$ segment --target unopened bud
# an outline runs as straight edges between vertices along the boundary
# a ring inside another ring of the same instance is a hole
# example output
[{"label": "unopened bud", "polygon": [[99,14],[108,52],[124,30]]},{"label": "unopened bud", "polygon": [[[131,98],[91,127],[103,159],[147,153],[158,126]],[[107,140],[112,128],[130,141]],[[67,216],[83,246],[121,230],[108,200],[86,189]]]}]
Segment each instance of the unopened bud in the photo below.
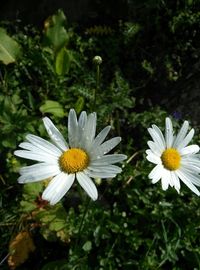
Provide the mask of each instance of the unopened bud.
[{"label": "unopened bud", "polygon": [[93,62],[97,65],[100,65],[102,62],[102,58],[100,56],[96,56],[93,58]]}]

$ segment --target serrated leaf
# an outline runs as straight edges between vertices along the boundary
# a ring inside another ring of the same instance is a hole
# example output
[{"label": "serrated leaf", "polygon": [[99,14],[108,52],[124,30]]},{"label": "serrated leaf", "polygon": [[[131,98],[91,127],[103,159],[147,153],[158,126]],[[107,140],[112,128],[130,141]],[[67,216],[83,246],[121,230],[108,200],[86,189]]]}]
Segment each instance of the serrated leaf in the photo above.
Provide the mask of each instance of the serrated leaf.
[{"label": "serrated leaf", "polygon": [[20,55],[21,53],[21,49],[18,43],[12,38],[8,35],[7,34],[3,28],[0,28],[0,61],[7,65],[8,64],[15,62]]},{"label": "serrated leaf", "polygon": [[41,106],[40,107],[40,111],[43,113],[50,113],[54,115],[55,116],[60,117],[64,117],[65,113],[64,114],[64,110],[61,104],[55,101],[51,100],[46,100],[44,104]]}]

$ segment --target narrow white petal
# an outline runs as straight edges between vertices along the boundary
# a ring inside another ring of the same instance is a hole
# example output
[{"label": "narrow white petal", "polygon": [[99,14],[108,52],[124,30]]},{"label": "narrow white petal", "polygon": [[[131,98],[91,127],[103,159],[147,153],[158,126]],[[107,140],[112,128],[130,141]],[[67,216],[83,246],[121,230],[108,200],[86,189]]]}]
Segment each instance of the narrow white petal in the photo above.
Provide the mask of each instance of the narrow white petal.
[{"label": "narrow white petal", "polygon": [[41,164],[36,164],[29,166],[21,168],[20,171],[21,176],[18,178],[18,182],[21,183],[35,182],[40,181],[46,179],[50,177],[54,177],[56,175],[60,173],[60,171],[59,166],[55,165],[51,165],[44,163],[39,163]]},{"label": "narrow white petal", "polygon": [[47,131],[47,132],[49,135],[51,139],[58,147],[64,151],[65,151],[69,148],[67,143],[66,141],[60,132],[55,126],[51,120],[47,117],[45,117],[44,119],[43,117],[43,122]]},{"label": "narrow white petal", "polygon": [[108,134],[111,128],[111,126],[108,126],[104,128],[96,137],[93,142],[91,146],[91,151],[92,153],[94,149],[95,150],[104,140]]},{"label": "narrow white petal", "polygon": [[163,151],[165,151],[163,150],[167,147],[166,146],[159,134],[152,128],[148,128],[148,131],[152,138],[155,143],[156,144],[157,144],[160,150]]},{"label": "narrow white petal", "polygon": [[192,139],[194,135],[194,129],[191,129],[189,133],[187,135],[183,140],[182,143],[181,141],[177,147],[178,150],[180,150],[188,145],[188,144]]},{"label": "narrow white petal", "polygon": [[177,148],[181,142],[182,142],[186,135],[189,127],[189,123],[188,121],[184,121],[184,122],[178,134],[174,140],[173,145],[171,145],[175,148]]},{"label": "narrow white petal", "polygon": [[28,141],[39,149],[40,149],[47,153],[51,155],[53,155],[57,157],[61,155],[62,153],[62,151],[58,148],[56,146],[40,137],[30,134],[29,133],[26,137],[26,138]]},{"label": "narrow white petal", "polygon": [[171,173],[171,180],[173,184],[173,185],[179,194],[180,192],[180,181],[178,177],[174,171],[169,172]]},{"label": "narrow white petal", "polygon": [[69,145],[72,147],[77,147],[78,142],[79,144],[80,137],[81,133],[80,135],[79,129],[76,113],[74,109],[70,109],[70,111],[68,117],[68,135]]},{"label": "narrow white petal", "polygon": [[[44,162],[45,161],[52,163],[57,163],[58,157],[60,157],[56,154],[52,152],[53,153],[50,153],[39,148],[32,144],[28,142],[22,142],[24,143],[20,143],[19,146],[20,147],[27,150],[31,150],[29,151],[25,151],[27,153],[28,152],[32,154],[36,154],[37,156],[39,155],[45,158]],[[18,150],[20,151],[24,151],[24,150]]]},{"label": "narrow white petal", "polygon": [[159,145],[152,141],[148,141],[147,143],[153,153],[159,156],[161,156],[161,155],[163,151],[159,146]]},{"label": "narrow white petal", "polygon": [[167,190],[169,186],[171,178],[170,180],[169,178],[170,176],[169,171],[165,170],[163,170],[163,174],[161,180],[162,188],[163,190]]},{"label": "narrow white petal", "polygon": [[82,111],[79,117],[78,123],[79,127],[84,128],[86,124],[87,120],[87,115],[85,111]]},{"label": "narrow white petal", "polygon": [[165,139],[162,132],[161,131],[156,125],[152,125],[152,127],[157,134],[161,141],[162,141],[162,146],[163,144],[166,149],[166,144]]},{"label": "narrow white petal", "polygon": [[121,137],[115,137],[105,142],[99,146],[90,153],[91,155],[91,159],[93,160],[97,158],[99,158],[106,154],[113,149],[116,145],[120,143],[121,139]]},{"label": "narrow white petal", "polygon": [[87,169],[93,172],[102,172],[102,171],[113,174],[121,173],[122,169],[120,167],[113,165],[108,165],[102,166],[96,165],[98,166],[91,165],[90,167],[89,165]]},{"label": "narrow white petal", "polygon": [[191,146],[187,146],[183,148],[179,151],[181,155],[181,156],[195,154],[198,152],[199,152],[199,146],[197,145],[189,145]]},{"label": "narrow white petal", "polygon": [[115,173],[111,173],[102,171],[100,172],[96,172],[86,169],[84,171],[89,177],[96,178],[113,178],[117,175]]},{"label": "narrow white petal", "polygon": [[162,162],[160,158],[161,157],[156,156],[155,154],[151,153],[152,154],[148,154],[146,157],[147,160],[155,164],[162,164]]},{"label": "narrow white petal", "polygon": [[42,195],[42,199],[45,200],[49,201],[51,205],[53,205],[55,204],[63,198],[63,197],[68,191],[71,187],[74,181],[75,177],[75,175],[74,174],[66,175],[68,174],[61,172],[63,173],[61,173],[53,178],[46,189],[44,191]]},{"label": "narrow white petal", "polygon": [[91,179],[86,174],[82,172],[78,172],[76,175],[78,181],[81,186],[85,191],[92,199],[92,200],[96,200],[98,196],[98,193],[95,185]]},{"label": "narrow white petal", "polygon": [[196,187],[194,186],[189,178],[186,177],[188,176],[184,176],[186,175],[179,170],[176,170],[175,172],[177,176],[181,179],[184,184],[197,195],[198,195],[199,197],[200,193]]},{"label": "narrow white petal", "polygon": [[123,161],[124,160],[128,157],[127,156],[122,154],[109,154],[111,155],[107,155],[100,157],[102,158],[91,160],[90,164],[91,166],[94,165],[107,165],[112,164]]},{"label": "narrow white petal", "polygon": [[151,180],[152,178],[152,183],[154,184],[160,180],[162,176],[163,170],[163,166],[159,164],[160,165],[155,166],[148,176]]},{"label": "narrow white petal", "polygon": [[170,119],[170,118],[167,117],[165,121],[165,136],[166,144],[167,148],[171,148],[173,140],[173,128],[172,123]]},{"label": "narrow white petal", "polygon": [[51,163],[49,162],[54,163],[54,162],[56,163],[58,159],[56,157],[49,155],[41,154],[40,152],[38,153],[33,152],[24,150],[16,150],[15,152],[14,150],[14,155],[27,159],[33,160],[37,161]]},{"label": "narrow white petal", "polygon": [[184,177],[187,177],[194,185],[199,186],[200,186],[200,175],[189,168],[189,170],[187,167],[183,167],[178,170],[186,176]]}]

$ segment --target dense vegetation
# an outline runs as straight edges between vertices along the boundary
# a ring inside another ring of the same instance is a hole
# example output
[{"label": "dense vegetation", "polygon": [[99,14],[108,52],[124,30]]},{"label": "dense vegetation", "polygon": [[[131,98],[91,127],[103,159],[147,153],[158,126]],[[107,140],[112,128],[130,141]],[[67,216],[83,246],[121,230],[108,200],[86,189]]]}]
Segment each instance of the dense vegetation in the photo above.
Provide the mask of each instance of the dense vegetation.
[{"label": "dense vegetation", "polygon": [[[174,189],[162,190],[160,184],[153,185],[147,177],[153,166],[145,159],[146,142],[150,139],[146,129],[153,123],[164,129],[165,116],[170,116],[176,129],[186,118],[196,126],[196,135],[193,141],[198,144],[200,140],[198,128],[198,94],[195,90],[199,88],[199,63],[200,41],[198,35],[200,20],[199,1],[141,1],[129,1],[129,20],[121,20],[116,24],[77,26],[68,25],[64,13],[59,11],[44,22],[44,29],[40,30],[32,26],[23,26],[19,23],[0,22],[0,44],[11,44],[9,50],[14,54],[9,57],[0,53],[0,151],[1,155],[0,164],[0,253],[1,269],[31,269],[35,270],[68,269],[114,269],[171,269],[175,270],[190,269],[200,269],[199,225],[200,221],[199,198],[182,184],[180,195]],[[110,137],[119,135],[123,138],[118,151],[127,155],[128,159],[122,164],[123,171],[116,178],[107,180],[96,179],[100,198],[94,203],[74,185],[62,201],[54,206],[50,206],[42,201],[40,196],[46,182],[23,185],[17,183],[19,168],[28,162],[14,156],[13,152],[24,139],[26,134],[31,133],[48,139],[42,121],[44,115],[50,117],[65,137],[67,137],[67,117],[70,108],[74,108],[78,114],[83,110],[97,112],[97,131],[108,125],[112,126]],[[102,64],[93,60],[98,54],[102,59]]]}]

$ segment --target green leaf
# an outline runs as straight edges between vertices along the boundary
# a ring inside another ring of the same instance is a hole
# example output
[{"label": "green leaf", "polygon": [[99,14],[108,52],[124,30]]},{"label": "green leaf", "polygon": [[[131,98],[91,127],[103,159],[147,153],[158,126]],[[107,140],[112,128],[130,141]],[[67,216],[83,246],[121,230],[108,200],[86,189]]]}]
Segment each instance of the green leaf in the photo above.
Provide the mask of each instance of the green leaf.
[{"label": "green leaf", "polygon": [[57,14],[56,14],[52,16],[46,21],[46,25],[45,38],[48,44],[48,45],[52,46],[55,51],[57,51],[59,50],[66,45],[69,37],[68,38],[68,34],[64,26],[65,26],[66,22],[66,18],[64,14],[61,10],[58,10]]},{"label": "green leaf", "polygon": [[59,261],[55,261],[47,263],[45,266],[43,266],[41,270],[63,270],[67,269],[68,263],[68,261],[66,260],[57,260]]},{"label": "green leaf", "polygon": [[56,56],[55,65],[56,73],[59,75],[63,75],[69,72],[71,60],[70,53],[66,48],[62,48],[61,51],[60,49]]},{"label": "green leaf", "polygon": [[15,62],[20,55],[21,53],[21,49],[19,45],[15,40],[8,36],[3,28],[0,28],[0,62],[1,60],[5,65]]},{"label": "green leaf", "polygon": [[92,247],[92,245],[91,241],[87,241],[87,243],[86,241],[82,248],[83,250],[87,252],[88,251],[90,251]]},{"label": "green leaf", "polygon": [[51,100],[46,100],[44,104],[41,106],[40,107],[40,111],[43,113],[50,113],[54,115],[55,116],[60,117],[64,117],[65,113],[64,114],[64,110],[61,104],[55,101]]}]

